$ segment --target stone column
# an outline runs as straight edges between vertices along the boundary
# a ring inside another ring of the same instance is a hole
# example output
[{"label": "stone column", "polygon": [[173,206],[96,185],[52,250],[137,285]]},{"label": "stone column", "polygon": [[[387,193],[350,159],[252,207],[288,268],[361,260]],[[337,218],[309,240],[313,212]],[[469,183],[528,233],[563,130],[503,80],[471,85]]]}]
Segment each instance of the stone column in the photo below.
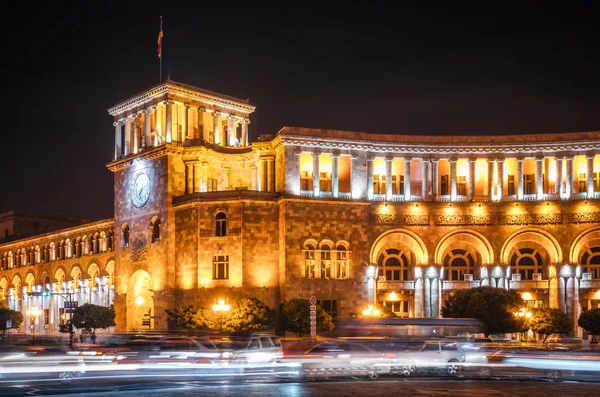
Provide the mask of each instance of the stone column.
[{"label": "stone column", "polygon": [[503,197],[504,191],[504,159],[497,159],[498,169],[498,200],[501,201]]},{"label": "stone column", "polygon": [[373,163],[374,159],[372,158],[367,158],[366,162],[367,168],[367,199],[369,200],[373,200]]},{"label": "stone column", "polygon": [[120,158],[122,154],[121,139],[121,129],[122,123],[121,121],[117,121],[112,124],[115,128],[115,145],[114,160],[116,160]]},{"label": "stone column", "polygon": [[143,146],[146,150],[152,146],[151,137],[151,110],[152,109],[148,108],[143,110],[144,116],[144,141]]},{"label": "stone column", "polygon": [[234,118],[234,116],[233,115],[229,115],[227,118],[227,146],[234,146],[235,140]]},{"label": "stone column", "polygon": [[416,318],[420,318],[425,317],[423,310],[424,286],[424,281],[423,277],[419,277],[415,279],[414,286],[414,308],[415,314],[414,314]]},{"label": "stone column", "polygon": [[205,108],[201,106],[199,106],[197,110],[197,134],[198,135],[193,138],[200,139],[201,139],[205,141],[209,140],[205,137],[204,132],[204,120]]},{"label": "stone column", "polygon": [[172,109],[173,101],[169,100],[165,100],[166,112],[166,128],[165,139],[167,143],[173,142],[172,141]]},{"label": "stone column", "polygon": [[133,154],[137,154],[139,149],[139,143],[138,122],[138,116],[137,114],[132,117],[131,126],[132,124],[131,132],[132,130],[132,152]]},{"label": "stone column", "polygon": [[431,160],[432,164],[432,176],[431,180],[432,186],[432,196],[435,201],[438,197],[438,187],[439,183],[438,178],[438,159],[433,159]]},{"label": "stone column", "polygon": [[221,130],[221,120],[220,122],[221,113],[218,111],[214,111],[213,116],[213,123],[214,139],[214,143],[220,145],[225,145],[225,142],[222,141]]},{"label": "stone column", "polygon": [[131,136],[130,130],[131,126],[131,122],[129,118],[126,118],[124,122],[124,135],[125,133],[124,141],[123,156],[126,156],[130,154],[131,150],[131,140],[130,142]]},{"label": "stone column", "polygon": [[392,198],[392,159],[390,158],[386,158],[385,161],[386,170],[385,168],[386,176],[386,200],[391,202]]},{"label": "stone column", "polygon": [[557,195],[558,193],[560,199],[562,198],[562,194],[563,174],[563,157],[556,157],[556,169],[557,167],[556,173],[557,177],[555,189]]},{"label": "stone column", "polygon": [[248,126],[250,122],[250,120],[248,119],[244,119],[242,123],[242,132],[241,145],[244,146],[249,146]]},{"label": "stone column", "polygon": [[[210,131],[211,133],[210,124],[210,112],[205,110],[204,110],[202,114],[203,118],[203,137],[205,142],[210,142]],[[213,133],[214,135],[214,130]]]},{"label": "stone column", "polygon": [[258,175],[258,165],[256,165],[250,168],[252,168],[252,184],[253,190],[257,191],[259,190]]},{"label": "stone column", "polygon": [[575,337],[582,337],[581,329],[578,325],[578,319],[582,312],[580,298],[580,279],[575,277],[573,279],[573,317],[574,322],[573,327]]},{"label": "stone column", "polygon": [[494,178],[494,161],[496,160],[488,158],[487,160],[488,170],[488,177],[487,175],[488,183],[488,196],[491,201],[493,196]]},{"label": "stone column", "polygon": [[339,154],[333,154],[332,157],[332,191],[333,197],[339,197],[339,176],[338,172],[339,172],[338,168]]},{"label": "stone column", "polygon": [[473,200],[475,195],[475,169],[476,159],[470,158],[468,159],[469,165],[469,196],[471,200]]},{"label": "stone column", "polygon": [[425,159],[422,159],[422,196],[423,200],[427,200],[429,193],[429,160]]},{"label": "stone column", "polygon": [[542,157],[536,157],[536,177],[535,175],[536,181],[536,195],[538,200],[542,200],[544,196],[543,187],[543,176],[542,178],[543,170],[543,164],[544,158]]},{"label": "stone column", "polygon": [[411,159],[409,158],[405,158],[404,161],[404,200],[407,201],[411,201],[411,186],[410,182],[411,170]]},{"label": "stone column", "polygon": [[320,184],[319,161],[320,153],[314,152],[313,153],[313,196],[317,198],[320,196]]},{"label": "stone column", "polygon": [[267,158],[267,191],[272,192],[273,192],[277,189],[275,189],[276,182],[275,178],[274,159],[273,157],[269,157],[271,158]]},{"label": "stone column", "polygon": [[450,188],[451,198],[450,196],[451,201],[456,201],[457,197],[457,159],[451,159],[449,160],[450,164]]},{"label": "stone column", "polygon": [[517,161],[518,171],[517,180],[518,178],[518,192],[517,196],[519,200],[523,200],[524,195],[523,188],[523,167],[524,159],[522,158],[517,158],[516,161]]},{"label": "stone column", "polygon": [[208,162],[202,162],[201,165],[201,169],[202,173],[201,178],[201,192],[207,192],[208,178]]},{"label": "stone column", "polygon": [[571,156],[567,156],[566,159],[567,163],[566,164],[566,190],[565,194],[567,199],[570,199],[572,195],[573,191],[573,157]]},{"label": "stone column", "polygon": [[587,158],[587,183],[588,189],[587,198],[592,199],[590,198],[594,198],[594,160],[595,156],[593,155],[588,155]]},{"label": "stone column", "polygon": [[190,161],[185,164],[186,168],[186,193],[189,194],[193,193],[194,176],[193,171],[193,165]]},{"label": "stone column", "polygon": [[182,142],[186,140],[191,138],[191,135],[189,131],[189,113],[190,105],[186,103],[185,105],[184,103],[184,114],[182,120],[183,124],[182,129],[182,135],[181,140]]}]

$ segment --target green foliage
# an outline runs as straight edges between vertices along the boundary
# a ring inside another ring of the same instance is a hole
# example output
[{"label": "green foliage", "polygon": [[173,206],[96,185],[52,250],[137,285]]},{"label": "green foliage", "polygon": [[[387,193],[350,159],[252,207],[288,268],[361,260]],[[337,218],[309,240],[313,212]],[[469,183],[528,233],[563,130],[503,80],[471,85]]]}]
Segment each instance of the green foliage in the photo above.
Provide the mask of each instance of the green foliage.
[{"label": "green foliage", "polygon": [[222,327],[223,331],[263,331],[273,327],[273,314],[270,308],[256,298],[242,298],[225,318]]},{"label": "green foliage", "polygon": [[74,310],[72,322],[73,326],[91,331],[101,328],[105,328],[116,325],[115,322],[116,313],[113,307],[107,307],[91,304],[84,304]]},{"label": "green foliage", "polygon": [[563,312],[559,309],[553,308],[547,308],[545,309],[538,309],[533,312],[528,325],[536,333],[544,335],[544,343],[548,337],[552,334],[565,334],[570,332],[574,328],[568,315]]},{"label": "green foliage", "polygon": [[455,291],[444,303],[441,312],[443,318],[474,318],[481,321],[484,328],[483,332],[488,336],[491,334],[519,332],[526,328],[525,323],[523,319],[514,315],[524,303],[521,297],[517,291],[491,287],[480,287],[476,288]]},{"label": "green foliage", "polygon": [[198,329],[204,329],[208,328],[207,323],[202,316],[199,309],[191,305],[187,306],[179,306],[173,309],[166,309],[168,328],[171,330],[184,329],[191,332]]},{"label": "green foliage", "polygon": [[[284,329],[287,331],[293,332],[300,336],[310,334],[310,302],[305,299],[296,298],[285,302],[281,306],[281,311]],[[319,306],[317,306],[316,314],[317,326],[317,332],[323,332],[332,330],[334,326],[330,315]]]},{"label": "green foliage", "polygon": [[7,320],[12,320],[12,329],[16,329],[20,328],[23,322],[23,314],[20,312],[1,307],[0,310],[0,330],[3,334],[7,331],[6,324]]},{"label": "green foliage", "polygon": [[585,330],[590,334],[594,336],[600,335],[600,309],[594,309],[588,310],[582,313],[581,314],[578,320],[578,325]]}]

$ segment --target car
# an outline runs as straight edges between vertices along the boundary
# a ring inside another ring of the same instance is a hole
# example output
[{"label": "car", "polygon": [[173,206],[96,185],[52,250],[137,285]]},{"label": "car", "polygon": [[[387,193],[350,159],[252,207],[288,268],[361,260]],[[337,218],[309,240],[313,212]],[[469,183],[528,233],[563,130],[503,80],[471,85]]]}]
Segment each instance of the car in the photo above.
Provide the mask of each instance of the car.
[{"label": "car", "polygon": [[550,350],[557,351],[569,351],[578,349],[582,347],[582,339],[578,338],[568,337],[560,335],[551,335],[546,339],[545,343]]},{"label": "car", "polygon": [[220,349],[231,353],[233,357],[231,357],[232,362],[238,364],[257,364],[274,363],[283,358],[283,351],[280,339],[275,335],[268,333],[233,333],[216,341],[216,346]]},{"label": "car", "polygon": [[387,374],[391,372],[392,365],[394,365],[396,355],[391,353],[383,353],[361,343],[342,341],[329,341],[317,345],[308,350],[301,356],[302,368],[303,373],[310,381],[319,377],[348,376],[366,376],[370,379],[376,379],[382,374]]},{"label": "car", "polygon": [[465,363],[465,353],[462,349],[459,342],[451,340],[429,340],[424,342],[420,349],[413,351],[408,351],[403,353],[397,357],[397,361],[410,368],[414,366],[415,370],[443,370],[450,375],[458,375],[461,368],[461,363]]}]

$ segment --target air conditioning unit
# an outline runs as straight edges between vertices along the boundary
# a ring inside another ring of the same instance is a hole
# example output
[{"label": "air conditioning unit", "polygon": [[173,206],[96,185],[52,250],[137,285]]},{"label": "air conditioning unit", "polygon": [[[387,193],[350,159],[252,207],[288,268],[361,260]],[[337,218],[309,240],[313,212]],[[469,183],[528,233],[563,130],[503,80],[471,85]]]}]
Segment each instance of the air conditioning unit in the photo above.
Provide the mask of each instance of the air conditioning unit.
[{"label": "air conditioning unit", "polygon": [[471,274],[464,274],[464,281],[473,281],[473,275]]},{"label": "air conditioning unit", "polygon": [[592,280],[592,274],[590,273],[582,273],[581,278],[582,281],[591,280]]},{"label": "air conditioning unit", "polygon": [[541,281],[542,279],[542,274],[540,273],[534,273],[532,276],[533,281]]},{"label": "air conditioning unit", "polygon": [[521,274],[517,273],[516,274],[512,274],[511,276],[511,280],[514,281],[521,281]]}]

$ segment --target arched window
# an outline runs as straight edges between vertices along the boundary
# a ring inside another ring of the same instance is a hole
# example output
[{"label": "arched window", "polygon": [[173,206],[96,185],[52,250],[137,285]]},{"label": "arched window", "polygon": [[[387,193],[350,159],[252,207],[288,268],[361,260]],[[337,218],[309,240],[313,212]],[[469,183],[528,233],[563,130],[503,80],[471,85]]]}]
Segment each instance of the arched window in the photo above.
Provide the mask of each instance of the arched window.
[{"label": "arched window", "polygon": [[475,262],[474,257],[469,251],[462,249],[454,249],[444,257],[444,260],[443,264],[446,269],[445,273],[447,280],[458,281],[462,281],[466,280],[465,276],[466,274],[473,275]]},{"label": "arched window", "polygon": [[35,264],[40,264],[41,262],[41,251],[39,246],[37,246],[35,247],[34,260]]},{"label": "arched window", "polygon": [[321,246],[320,263],[320,274],[321,278],[331,278],[331,250],[330,245],[324,244]]},{"label": "arched window", "polygon": [[346,247],[340,244],[336,248],[336,259],[334,267],[334,271],[333,278],[340,279],[346,279],[348,276],[348,253]]},{"label": "arched window", "polygon": [[304,253],[305,277],[308,278],[315,278],[316,276],[315,250],[314,244],[305,244],[303,249]]},{"label": "arched window", "polygon": [[600,247],[596,246],[588,249],[583,255],[581,260],[582,270],[583,273],[589,273],[592,279],[600,279]]},{"label": "arched window", "polygon": [[107,250],[107,238],[105,232],[101,232],[99,237],[98,242],[99,252],[106,252]]},{"label": "arched window", "polygon": [[384,276],[386,281],[407,281],[409,278],[409,260],[405,253],[395,248],[389,248],[378,256],[378,272],[380,277]]},{"label": "arched window", "polygon": [[216,216],[216,225],[215,236],[226,236],[227,232],[227,227],[226,214],[223,212],[219,212]]},{"label": "arched window", "polygon": [[511,272],[513,274],[521,274],[521,280],[533,280],[533,274],[541,274],[543,267],[543,262],[542,255],[536,249],[530,248],[522,248],[515,250],[510,260]]},{"label": "arched window", "polygon": [[124,223],[122,226],[122,247],[125,248],[129,247],[130,231],[130,229],[128,223]]},{"label": "arched window", "polygon": [[152,243],[159,242],[160,240],[160,222],[159,217],[155,216],[152,218],[151,225],[151,230],[152,234],[151,241]]}]

